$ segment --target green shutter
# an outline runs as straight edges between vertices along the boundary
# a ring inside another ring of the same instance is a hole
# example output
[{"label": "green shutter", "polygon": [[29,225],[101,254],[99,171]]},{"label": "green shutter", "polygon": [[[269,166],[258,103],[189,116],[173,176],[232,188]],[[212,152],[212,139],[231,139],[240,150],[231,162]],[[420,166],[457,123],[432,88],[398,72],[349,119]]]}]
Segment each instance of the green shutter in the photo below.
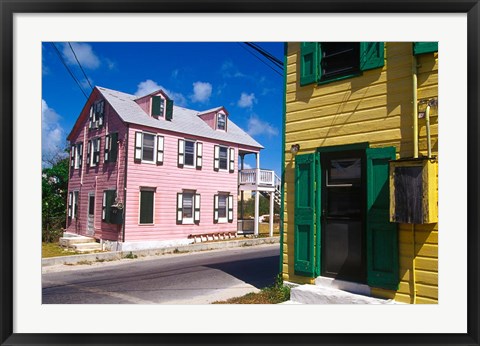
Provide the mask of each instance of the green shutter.
[{"label": "green shutter", "polygon": [[367,172],[367,206],[366,225],[367,247],[367,279],[369,286],[377,287],[394,290],[398,290],[399,278],[399,268],[398,239],[397,224],[389,222],[389,160],[395,160],[395,147],[386,147],[384,148],[370,148],[366,149]]},{"label": "green shutter", "polygon": [[166,120],[167,120],[171,121],[173,117],[173,100],[166,100]]},{"label": "green shutter", "polygon": [[363,71],[383,67],[384,65],[384,42],[360,42],[360,69]]},{"label": "green shutter", "polygon": [[152,224],[153,222],[153,201],[154,191],[143,190],[139,192],[141,197],[140,200],[140,223],[143,224]]},{"label": "green shutter", "polygon": [[161,116],[161,104],[163,101],[161,97],[162,96],[153,96],[152,99],[152,115],[155,116]]},{"label": "green shutter", "polygon": [[300,85],[305,85],[317,82],[319,77],[318,75],[319,63],[319,44],[316,42],[302,42],[300,49]]},{"label": "green shutter", "polygon": [[113,133],[109,136],[111,136],[110,152],[109,157],[109,161],[107,162],[116,162],[118,153],[118,133]]},{"label": "green shutter", "polygon": [[438,52],[438,42],[413,42],[413,54],[416,55],[420,54]]},{"label": "green shutter", "polygon": [[307,154],[303,155],[297,155],[295,163],[295,206],[294,229],[294,268],[297,275],[313,277],[314,273],[314,243],[315,221],[315,154]]}]

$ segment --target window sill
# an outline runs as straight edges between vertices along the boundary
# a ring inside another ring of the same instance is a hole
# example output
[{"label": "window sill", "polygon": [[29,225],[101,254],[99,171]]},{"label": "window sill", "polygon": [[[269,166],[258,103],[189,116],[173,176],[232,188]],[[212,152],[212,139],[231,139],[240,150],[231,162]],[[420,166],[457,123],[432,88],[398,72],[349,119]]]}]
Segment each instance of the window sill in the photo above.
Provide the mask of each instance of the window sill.
[{"label": "window sill", "polygon": [[149,224],[145,223],[138,223],[138,226],[155,226],[155,223],[147,223]]},{"label": "window sill", "polygon": [[317,85],[322,85],[335,82],[360,76],[362,75],[362,72],[358,72],[347,75],[338,77],[334,77],[327,79],[321,80],[317,82]]}]

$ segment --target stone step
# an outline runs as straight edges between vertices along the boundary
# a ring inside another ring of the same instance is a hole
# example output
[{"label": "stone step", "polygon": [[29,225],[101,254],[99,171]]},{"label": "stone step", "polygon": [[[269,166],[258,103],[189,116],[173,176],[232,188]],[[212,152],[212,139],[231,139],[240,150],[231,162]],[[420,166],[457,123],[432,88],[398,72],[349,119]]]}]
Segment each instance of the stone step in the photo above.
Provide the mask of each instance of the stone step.
[{"label": "stone step", "polygon": [[391,300],[387,300],[356,294],[333,288],[321,287],[321,286],[305,284],[294,287],[291,290],[290,300],[296,303],[305,304],[396,304]]},{"label": "stone step", "polygon": [[95,242],[95,239],[91,237],[79,236],[80,235],[75,235],[73,236],[65,236],[60,238],[59,242],[60,246],[65,247],[72,247],[73,243],[74,244],[88,243]]},{"label": "stone step", "polygon": [[102,248],[101,244],[95,242],[92,242],[88,243],[84,243],[74,244],[71,246],[74,250],[79,252],[96,251],[100,251],[103,249]]}]

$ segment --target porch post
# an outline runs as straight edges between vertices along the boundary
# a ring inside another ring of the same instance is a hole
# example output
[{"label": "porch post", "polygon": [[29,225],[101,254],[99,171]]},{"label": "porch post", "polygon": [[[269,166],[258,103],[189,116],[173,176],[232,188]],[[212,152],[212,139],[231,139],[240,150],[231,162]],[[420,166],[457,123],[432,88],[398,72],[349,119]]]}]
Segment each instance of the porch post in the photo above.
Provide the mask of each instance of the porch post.
[{"label": "porch post", "polygon": [[258,189],[260,178],[259,153],[255,153],[256,157],[256,179],[255,200],[255,207],[254,228],[254,236],[258,238],[259,232],[259,189]]},{"label": "porch post", "polygon": [[[241,193],[241,203],[240,214],[240,218],[242,221],[242,232],[243,230],[244,209],[244,190],[242,189],[240,193]],[[243,154],[240,154],[241,164],[241,170],[245,169],[244,168],[244,158],[245,154],[241,153]]]},{"label": "porch post", "polygon": [[272,237],[273,237],[273,230],[274,212],[274,191],[270,192],[270,209],[269,216],[270,214],[269,221],[269,236]]}]

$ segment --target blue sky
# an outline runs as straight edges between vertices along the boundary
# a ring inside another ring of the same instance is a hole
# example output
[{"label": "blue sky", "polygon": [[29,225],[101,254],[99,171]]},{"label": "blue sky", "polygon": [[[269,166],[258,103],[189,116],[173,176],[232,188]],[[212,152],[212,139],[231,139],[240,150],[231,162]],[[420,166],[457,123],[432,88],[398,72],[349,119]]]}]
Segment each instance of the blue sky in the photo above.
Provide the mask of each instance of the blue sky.
[{"label": "blue sky", "polygon": [[[244,44],[235,42],[215,43],[194,42],[190,43],[160,43],[72,42],[71,45],[91,84],[113,89],[132,94],[143,95],[160,88],[166,91],[177,105],[200,111],[219,106],[225,106],[232,120],[265,147],[260,154],[261,168],[274,169],[280,176],[281,158],[281,131],[283,92],[283,74],[272,70],[273,65],[264,58],[260,60],[257,54]],[[57,151],[66,144],[66,137],[72,128],[86,101],[84,94],[66,69],[51,42],[43,42],[42,50],[42,155]],[[91,89],[68,44],[57,42],[58,51],[88,96]],[[256,44],[283,62],[283,42],[257,42]],[[246,164],[255,167],[254,155],[246,155]]]}]

